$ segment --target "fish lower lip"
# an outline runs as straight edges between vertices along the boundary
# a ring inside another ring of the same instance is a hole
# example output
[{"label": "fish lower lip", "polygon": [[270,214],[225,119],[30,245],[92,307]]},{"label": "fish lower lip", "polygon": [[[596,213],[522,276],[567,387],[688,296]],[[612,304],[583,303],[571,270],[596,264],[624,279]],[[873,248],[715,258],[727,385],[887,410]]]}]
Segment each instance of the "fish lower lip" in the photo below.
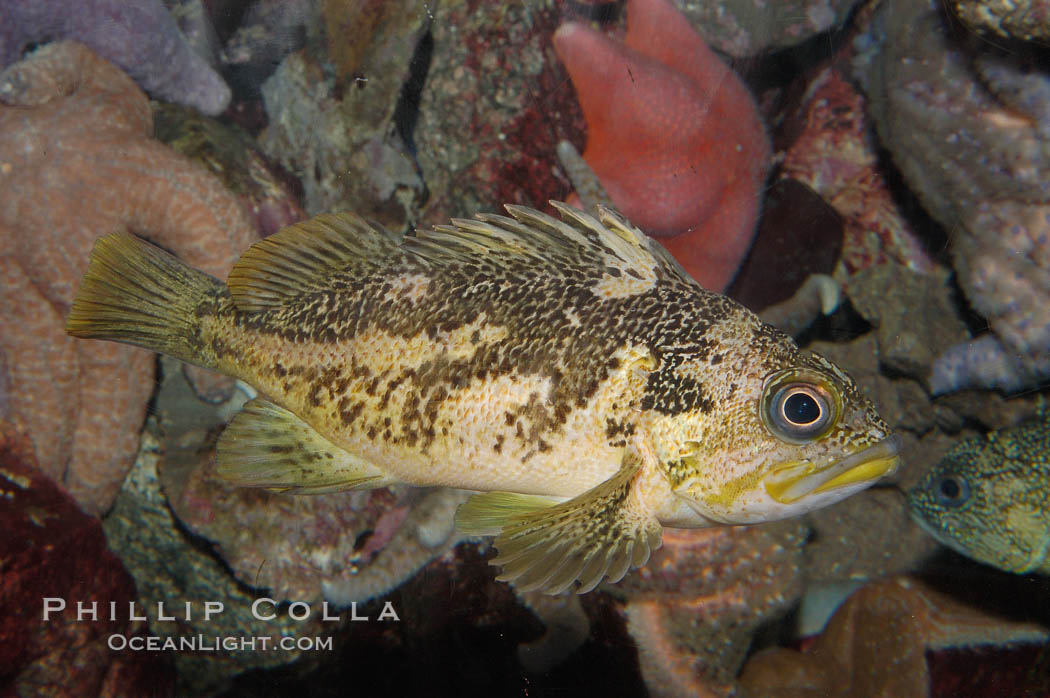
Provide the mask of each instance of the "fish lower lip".
[{"label": "fish lower lip", "polygon": [[869,482],[894,472],[900,463],[899,453],[901,442],[900,436],[892,435],[878,443],[863,450],[822,467],[808,461],[792,463],[774,469],[764,480],[766,490],[774,500],[786,504],[794,502],[807,495],[828,491],[840,487],[863,482]]}]

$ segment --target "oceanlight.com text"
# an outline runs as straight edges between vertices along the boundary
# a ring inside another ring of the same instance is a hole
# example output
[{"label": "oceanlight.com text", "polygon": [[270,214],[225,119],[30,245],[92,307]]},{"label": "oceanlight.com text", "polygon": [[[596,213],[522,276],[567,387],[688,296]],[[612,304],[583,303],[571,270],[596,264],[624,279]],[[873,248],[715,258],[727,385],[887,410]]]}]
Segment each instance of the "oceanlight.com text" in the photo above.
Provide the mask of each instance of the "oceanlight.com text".
[{"label": "oceanlight.com text", "polygon": [[251,636],[247,637],[194,635],[170,637],[144,636],[126,636],[122,634],[111,634],[107,642],[110,649],[116,651],[128,650],[137,651],[180,651],[207,652],[218,651],[231,652],[279,650],[288,651],[330,651],[333,647],[333,637],[289,637]]}]

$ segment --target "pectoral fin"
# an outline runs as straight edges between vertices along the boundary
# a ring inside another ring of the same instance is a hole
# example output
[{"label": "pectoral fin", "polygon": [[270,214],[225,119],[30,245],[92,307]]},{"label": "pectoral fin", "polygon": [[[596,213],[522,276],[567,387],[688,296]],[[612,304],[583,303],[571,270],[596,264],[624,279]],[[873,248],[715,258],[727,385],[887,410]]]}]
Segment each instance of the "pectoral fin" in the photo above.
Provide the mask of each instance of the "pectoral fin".
[{"label": "pectoral fin", "polygon": [[236,415],[221,436],[217,445],[217,475],[237,486],[262,487],[281,492],[290,491],[300,494],[321,494],[352,489],[373,489],[397,482],[368,462],[338,447],[292,413],[262,398],[255,398],[247,403],[242,411]]},{"label": "pectoral fin", "polygon": [[560,593],[578,582],[577,593],[593,590],[606,576],[613,582],[619,581],[631,567],[642,566],[661,543],[662,527],[633,491],[641,466],[637,460],[628,457],[621,469],[610,479],[572,499],[560,502],[549,497],[496,492],[476,494],[460,507],[456,516],[457,527],[464,533],[475,535],[497,533],[494,544],[499,553],[492,563],[504,567],[498,579],[511,582],[521,591],[540,590],[549,594]]}]

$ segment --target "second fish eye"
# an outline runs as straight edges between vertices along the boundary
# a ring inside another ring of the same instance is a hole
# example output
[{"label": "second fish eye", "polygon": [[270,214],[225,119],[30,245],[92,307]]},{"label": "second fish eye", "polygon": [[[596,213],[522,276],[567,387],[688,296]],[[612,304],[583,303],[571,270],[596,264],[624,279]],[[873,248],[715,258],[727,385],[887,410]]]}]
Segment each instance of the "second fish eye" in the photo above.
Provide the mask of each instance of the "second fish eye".
[{"label": "second fish eye", "polygon": [[934,491],[937,501],[944,506],[952,508],[960,506],[970,499],[970,489],[968,483],[964,478],[954,475],[944,475],[937,480],[934,484]]}]

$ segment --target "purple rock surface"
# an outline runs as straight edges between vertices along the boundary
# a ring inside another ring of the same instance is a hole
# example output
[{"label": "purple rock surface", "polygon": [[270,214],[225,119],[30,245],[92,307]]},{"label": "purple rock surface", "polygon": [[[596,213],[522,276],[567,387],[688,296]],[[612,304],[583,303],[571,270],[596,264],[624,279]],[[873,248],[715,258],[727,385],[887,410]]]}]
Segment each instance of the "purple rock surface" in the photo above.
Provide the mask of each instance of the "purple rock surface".
[{"label": "purple rock surface", "polygon": [[194,107],[207,114],[214,115],[223,112],[230,101],[230,90],[220,76],[199,56],[190,49],[172,17],[159,0],[142,0],[135,2],[120,0],[81,0],[71,3],[60,0],[4,0],[0,5],[0,68],[18,60],[26,48],[34,44],[52,40],[71,39],[87,44],[98,54],[122,68],[143,88],[158,98]]}]

